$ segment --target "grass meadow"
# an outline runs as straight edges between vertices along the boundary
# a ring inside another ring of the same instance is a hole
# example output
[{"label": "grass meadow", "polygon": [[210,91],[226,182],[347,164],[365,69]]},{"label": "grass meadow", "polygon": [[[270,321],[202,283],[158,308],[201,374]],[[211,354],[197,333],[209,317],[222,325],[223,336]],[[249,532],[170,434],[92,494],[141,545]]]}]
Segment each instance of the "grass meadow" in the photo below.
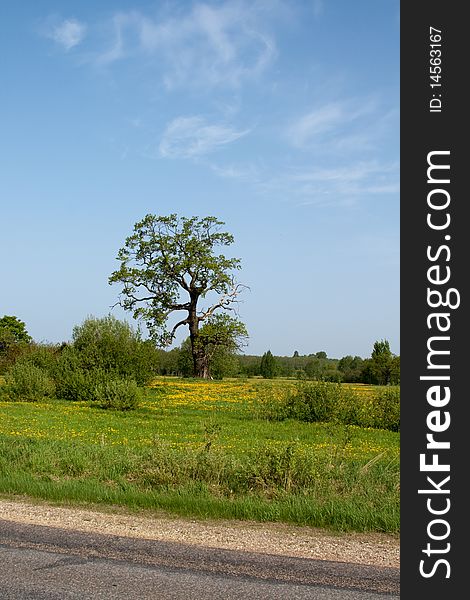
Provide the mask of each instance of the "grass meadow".
[{"label": "grass meadow", "polygon": [[[286,522],[344,531],[379,531],[393,533],[399,532],[399,432],[332,423],[311,423],[288,419],[279,421],[266,419],[261,408],[267,395],[272,400],[296,384],[292,381],[254,380],[195,381],[160,377],[148,388],[138,409],[130,411],[105,410],[85,402],[50,400],[42,402],[0,402],[0,493],[25,495],[61,503],[95,503],[126,506],[131,509],[165,510],[176,514],[202,518],[227,518]],[[355,385],[349,387],[365,404],[372,396],[372,386]]]}]

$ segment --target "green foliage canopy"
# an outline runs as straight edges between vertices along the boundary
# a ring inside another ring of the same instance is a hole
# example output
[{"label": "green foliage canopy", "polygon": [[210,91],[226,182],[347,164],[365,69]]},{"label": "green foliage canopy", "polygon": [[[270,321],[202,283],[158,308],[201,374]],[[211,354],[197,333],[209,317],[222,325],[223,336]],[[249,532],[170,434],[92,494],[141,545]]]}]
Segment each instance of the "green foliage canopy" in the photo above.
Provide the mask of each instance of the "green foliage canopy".
[{"label": "green foliage canopy", "polygon": [[15,343],[30,343],[32,340],[26,329],[25,323],[15,316],[5,315],[0,319],[0,352],[6,349],[7,345]]},{"label": "green foliage canopy", "polygon": [[[216,254],[215,247],[233,244],[233,235],[220,230],[224,223],[213,217],[179,217],[175,214],[160,216],[148,214],[143,220],[135,224],[133,235],[127,238],[124,247],[117,252],[121,267],[110,275],[109,283],[119,283],[123,285],[118,303],[125,309],[131,311],[134,318],[143,320],[152,336],[161,347],[167,346],[173,341],[178,328],[185,325],[189,328],[195,376],[207,376],[204,365],[203,343],[199,343],[199,324],[211,317],[218,309],[231,310],[242,286],[234,282],[232,271],[240,268],[240,261],[236,258],[228,258],[223,254]],[[168,323],[170,315],[178,311],[186,311],[186,317],[178,321],[171,329]],[[201,310],[198,302],[209,294],[217,294],[217,299],[208,307]]]}]

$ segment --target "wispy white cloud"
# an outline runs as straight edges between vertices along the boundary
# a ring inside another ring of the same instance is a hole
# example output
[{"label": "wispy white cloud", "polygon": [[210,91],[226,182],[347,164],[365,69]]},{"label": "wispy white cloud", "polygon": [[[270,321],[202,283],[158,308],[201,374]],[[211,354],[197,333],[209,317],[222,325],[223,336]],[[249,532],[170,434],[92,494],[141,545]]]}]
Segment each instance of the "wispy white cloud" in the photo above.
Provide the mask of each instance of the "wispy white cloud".
[{"label": "wispy white cloud", "polygon": [[226,124],[213,124],[206,122],[206,120],[200,116],[194,116],[190,117],[180,117],[175,119],[168,124],[159,145],[159,155],[166,158],[193,158],[203,156],[209,154],[222,147],[227,145],[248,134],[250,130],[238,131]]},{"label": "wispy white cloud", "polygon": [[385,167],[379,164],[375,161],[370,162],[362,162],[342,167],[320,169],[318,168],[303,170],[297,172],[291,173],[290,177],[293,181],[306,182],[336,182],[349,184],[353,182],[360,181],[368,178],[372,175],[389,171],[391,167]]},{"label": "wispy white cloud", "polygon": [[321,107],[295,120],[289,127],[287,132],[287,136],[290,142],[295,146],[302,147],[308,142],[317,136],[335,128],[340,123],[344,120],[344,109],[340,103],[332,103]]},{"label": "wispy white cloud", "polygon": [[234,180],[248,185],[259,194],[272,198],[276,197],[298,205],[313,205],[317,207],[339,207],[343,208],[354,207],[371,197],[396,197],[399,193],[399,165],[395,162],[385,162],[377,160],[351,162],[335,167],[321,167],[304,165],[279,167],[276,171],[261,162],[234,162],[226,164],[217,163],[212,160],[198,159],[199,164],[208,168],[219,177]]},{"label": "wispy white cloud", "polygon": [[272,61],[277,54],[273,38],[264,30],[263,17],[267,9],[263,4],[231,1],[215,5],[196,4],[188,10],[177,14],[171,13],[154,17],[135,11],[115,13],[109,26],[110,36],[108,47],[97,52],[93,61],[100,66],[109,65],[129,56],[138,54],[155,60],[162,77],[164,85],[169,89],[185,86],[211,87],[221,85],[237,87],[245,80],[257,78]]},{"label": "wispy white cloud", "polygon": [[109,33],[108,35],[110,40],[109,44],[106,50],[100,51],[95,55],[94,61],[97,66],[107,66],[125,57],[127,53],[125,39],[125,31],[132,23],[134,19],[134,13],[125,14],[123,13],[118,13],[113,16],[111,20],[107,25]]},{"label": "wispy white cloud", "polygon": [[[376,111],[376,103],[372,100],[347,99],[329,103],[316,107],[308,113],[301,116],[291,122],[287,129],[286,135],[289,142],[294,146],[300,148],[307,148],[329,140],[337,146],[343,144],[345,140],[352,136],[358,138],[357,128],[362,131],[365,121],[370,119]],[[366,139],[362,133],[362,141]]]},{"label": "wispy white cloud", "polygon": [[399,193],[398,163],[383,163],[376,160],[351,163],[336,167],[323,168],[303,166],[286,170],[276,177],[267,178],[259,184],[259,189],[264,193],[280,193],[285,197],[304,205],[311,204],[317,206],[353,206],[368,197],[372,196],[395,195]]},{"label": "wispy white cloud", "polygon": [[337,167],[285,166],[278,168],[277,172],[259,162],[232,163],[224,164],[198,158],[198,163],[212,171],[218,177],[235,180],[251,187],[256,193],[271,199],[280,199],[298,206],[312,205],[318,208],[332,208],[351,209],[359,206],[370,198],[378,199],[382,198],[386,201],[391,198],[396,198],[399,193],[399,164],[392,162],[388,163],[376,160],[348,163]]},{"label": "wispy white cloud", "polygon": [[216,164],[211,162],[205,164],[218,176],[225,179],[230,179],[251,184],[259,183],[260,174],[256,165],[252,163],[242,164]]},{"label": "wispy white cloud", "polygon": [[50,27],[46,33],[46,36],[53,40],[67,51],[80,44],[83,40],[86,34],[87,28],[86,24],[77,20],[72,18],[63,20],[61,22]]}]

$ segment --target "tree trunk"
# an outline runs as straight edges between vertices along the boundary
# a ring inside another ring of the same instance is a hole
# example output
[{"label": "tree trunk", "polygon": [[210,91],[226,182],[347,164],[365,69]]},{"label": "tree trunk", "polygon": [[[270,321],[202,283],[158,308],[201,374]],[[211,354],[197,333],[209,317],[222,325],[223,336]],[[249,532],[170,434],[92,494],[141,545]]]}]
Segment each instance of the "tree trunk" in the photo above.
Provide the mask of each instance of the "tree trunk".
[{"label": "tree trunk", "polygon": [[193,361],[193,376],[197,378],[209,379],[210,377],[208,358],[204,349],[199,342],[199,319],[197,315],[196,308],[197,299],[192,303],[193,305],[189,310],[189,315],[188,315],[190,335],[191,349]]},{"label": "tree trunk", "polygon": [[193,354],[194,362],[194,376],[199,378],[208,379],[210,378],[210,372],[209,368],[208,359],[203,350],[196,352],[195,357]]}]

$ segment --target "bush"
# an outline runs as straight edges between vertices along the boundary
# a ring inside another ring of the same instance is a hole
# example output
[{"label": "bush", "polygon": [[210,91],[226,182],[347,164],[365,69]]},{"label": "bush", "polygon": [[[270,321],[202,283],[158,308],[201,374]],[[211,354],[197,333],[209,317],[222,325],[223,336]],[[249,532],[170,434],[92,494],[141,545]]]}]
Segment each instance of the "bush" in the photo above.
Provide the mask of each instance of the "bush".
[{"label": "bush", "polygon": [[93,402],[97,401],[99,396],[98,389],[101,384],[106,380],[106,373],[98,369],[87,371],[80,369],[73,369],[63,373],[61,377],[56,379],[57,397],[64,400]]},{"label": "bush", "polygon": [[400,386],[385,386],[377,389],[374,394],[370,409],[363,418],[366,426],[394,431],[400,431]]},{"label": "bush", "polygon": [[54,375],[54,371],[60,352],[59,347],[51,344],[29,344],[27,348],[24,349],[22,354],[16,359],[16,362],[26,362],[35,366],[46,372],[52,379]]},{"label": "bush", "polygon": [[302,421],[311,422],[326,422],[332,420],[341,401],[342,389],[340,384],[321,381],[310,383],[303,383],[298,385],[296,391],[287,398],[286,407],[288,416]]},{"label": "bush", "polygon": [[335,415],[336,421],[345,425],[355,425],[360,426],[362,425],[361,418],[361,407],[364,402],[359,395],[347,387],[341,386],[341,395],[335,411]]},{"label": "bush", "polygon": [[127,323],[110,316],[98,319],[91,317],[73,329],[73,348],[80,368],[87,370],[101,369],[119,378],[131,378],[141,385],[148,383],[157,373],[158,354],[152,342],[142,340],[139,332],[134,331],[132,327]]},{"label": "bush", "polygon": [[5,378],[6,382],[0,389],[3,396],[10,400],[17,401],[25,401],[32,402],[41,400],[46,397],[50,397],[54,395],[55,389],[54,381],[40,368],[26,361],[24,362],[18,362],[11,367],[6,374]]},{"label": "bush", "polygon": [[269,389],[262,399],[258,411],[261,416],[273,420],[284,420],[290,418],[306,422],[324,422],[335,420],[341,407],[344,391],[341,384],[322,381],[309,382],[301,381],[288,389],[277,387]]},{"label": "bush", "polygon": [[12,339],[5,339],[10,337],[9,332],[1,331],[0,329],[0,373],[6,373],[12,365],[14,365],[16,361],[21,359],[24,355],[29,353],[30,349],[30,345],[22,342],[18,343]]},{"label": "bush", "polygon": [[124,379],[110,379],[98,385],[96,389],[96,399],[100,407],[108,409],[113,409],[122,411],[135,409],[139,406],[141,398],[141,391],[134,380]]},{"label": "bush", "polygon": [[96,369],[86,370],[81,367],[79,358],[73,348],[67,347],[59,356],[53,369],[53,376],[56,387],[56,395],[58,399],[73,401],[83,401],[92,402],[96,400],[97,396],[96,387],[106,379],[106,373],[101,369]]},{"label": "bush", "polygon": [[285,388],[279,385],[267,386],[259,386],[256,391],[256,401],[253,407],[254,413],[258,418],[276,421],[282,421],[289,418],[289,411],[287,407],[287,401],[293,392],[292,388]]},{"label": "bush", "polygon": [[340,384],[322,381],[317,382],[299,382],[296,386],[289,389],[273,388],[267,390],[256,409],[258,417],[281,421],[290,418],[306,422],[330,422],[395,431],[400,431],[400,386],[377,387],[372,395],[361,395]]}]

